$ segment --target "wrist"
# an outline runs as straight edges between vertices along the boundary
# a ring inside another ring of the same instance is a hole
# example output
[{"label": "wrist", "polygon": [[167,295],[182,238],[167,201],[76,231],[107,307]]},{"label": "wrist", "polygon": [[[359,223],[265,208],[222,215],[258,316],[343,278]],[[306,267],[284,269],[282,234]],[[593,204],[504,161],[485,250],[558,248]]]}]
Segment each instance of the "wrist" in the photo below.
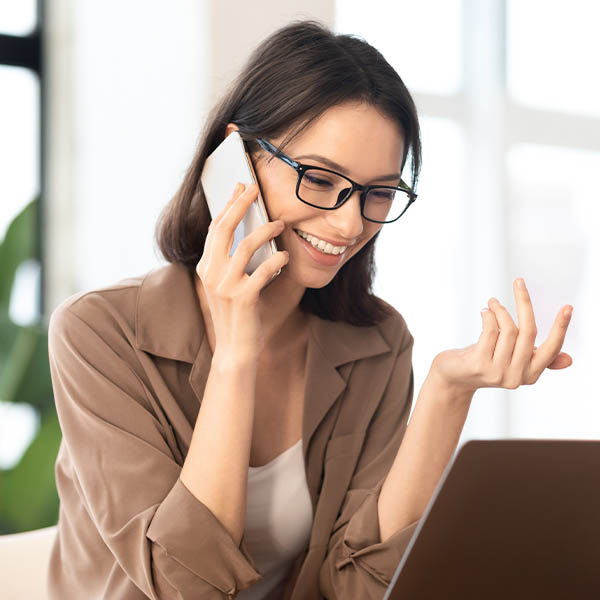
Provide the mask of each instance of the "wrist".
[{"label": "wrist", "polygon": [[470,403],[476,390],[455,384],[449,382],[444,378],[432,367],[427,374],[423,387],[427,387],[432,392],[431,396],[445,402],[453,404],[461,404]]},{"label": "wrist", "polygon": [[211,367],[225,375],[234,372],[256,372],[258,365],[258,359],[255,355],[237,352],[215,349],[211,362]]}]

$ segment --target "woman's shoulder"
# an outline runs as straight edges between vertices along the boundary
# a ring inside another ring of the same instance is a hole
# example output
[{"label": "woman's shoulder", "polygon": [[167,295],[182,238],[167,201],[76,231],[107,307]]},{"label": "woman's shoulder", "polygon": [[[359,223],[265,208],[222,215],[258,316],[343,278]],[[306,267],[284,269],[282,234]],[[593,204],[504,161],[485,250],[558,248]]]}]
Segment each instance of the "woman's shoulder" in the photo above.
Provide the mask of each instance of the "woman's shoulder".
[{"label": "woman's shoulder", "polygon": [[134,277],[130,277],[122,279],[112,284],[78,292],[64,299],[53,311],[50,318],[50,328],[55,327],[59,324],[65,324],[70,320],[77,320],[82,321],[93,328],[109,322],[128,322],[132,326],[134,319],[135,306],[139,289],[147,274]]},{"label": "woman's shoulder", "polygon": [[321,348],[324,356],[328,356],[334,363],[338,365],[376,355],[386,355],[391,352],[394,357],[412,346],[413,339],[403,315],[395,308],[381,299],[382,304],[387,307],[387,316],[374,325],[357,325],[342,321],[333,321],[320,318],[315,315],[311,315],[313,337],[315,341]]},{"label": "woman's shoulder", "polygon": [[388,344],[396,353],[407,347],[408,345],[413,343],[414,339],[411,333],[404,317],[395,307],[378,296],[379,302],[384,305],[388,312],[388,316],[375,325]]},{"label": "woman's shoulder", "polygon": [[96,332],[111,331],[124,331],[137,333],[143,317],[150,310],[161,310],[166,313],[174,309],[173,299],[186,293],[193,284],[186,269],[180,265],[168,264],[151,270],[141,275],[124,278],[112,284],[76,293],[62,301],[53,311],[50,318],[50,330],[65,327],[74,321],[81,322]]}]

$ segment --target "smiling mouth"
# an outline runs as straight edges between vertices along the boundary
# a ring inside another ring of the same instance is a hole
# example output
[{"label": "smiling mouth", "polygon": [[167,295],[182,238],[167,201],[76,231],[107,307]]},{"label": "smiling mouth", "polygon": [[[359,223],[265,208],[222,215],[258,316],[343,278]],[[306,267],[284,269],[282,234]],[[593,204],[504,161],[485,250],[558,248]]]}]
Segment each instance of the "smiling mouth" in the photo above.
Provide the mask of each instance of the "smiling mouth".
[{"label": "smiling mouth", "polygon": [[350,246],[335,246],[301,230],[294,229],[295,233],[317,250],[324,254],[328,255],[337,256],[345,253]]}]

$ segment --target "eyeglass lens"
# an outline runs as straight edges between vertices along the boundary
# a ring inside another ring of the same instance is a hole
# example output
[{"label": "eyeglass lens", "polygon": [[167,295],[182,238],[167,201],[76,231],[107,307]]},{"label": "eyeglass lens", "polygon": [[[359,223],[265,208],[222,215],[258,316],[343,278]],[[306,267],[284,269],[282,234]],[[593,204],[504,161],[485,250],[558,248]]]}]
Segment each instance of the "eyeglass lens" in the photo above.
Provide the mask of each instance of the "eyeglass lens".
[{"label": "eyeglass lens", "polygon": [[[317,207],[332,208],[347,196],[351,189],[349,181],[336,174],[315,169],[307,169],[304,173],[298,190],[298,194],[302,200]],[[401,190],[391,188],[381,187],[370,189],[366,196],[364,210],[364,217],[378,221],[393,221],[401,215],[410,202],[409,194]]]}]

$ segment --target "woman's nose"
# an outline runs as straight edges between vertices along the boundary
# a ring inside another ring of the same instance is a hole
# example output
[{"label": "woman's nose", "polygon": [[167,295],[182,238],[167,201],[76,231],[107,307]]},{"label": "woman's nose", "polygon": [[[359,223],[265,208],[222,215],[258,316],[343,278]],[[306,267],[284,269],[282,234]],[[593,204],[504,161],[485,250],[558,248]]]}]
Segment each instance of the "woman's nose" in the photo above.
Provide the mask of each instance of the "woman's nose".
[{"label": "woman's nose", "polygon": [[355,190],[342,206],[334,210],[328,211],[328,219],[333,228],[337,230],[340,236],[349,240],[353,240],[361,235],[364,227],[360,204],[360,190]]}]

